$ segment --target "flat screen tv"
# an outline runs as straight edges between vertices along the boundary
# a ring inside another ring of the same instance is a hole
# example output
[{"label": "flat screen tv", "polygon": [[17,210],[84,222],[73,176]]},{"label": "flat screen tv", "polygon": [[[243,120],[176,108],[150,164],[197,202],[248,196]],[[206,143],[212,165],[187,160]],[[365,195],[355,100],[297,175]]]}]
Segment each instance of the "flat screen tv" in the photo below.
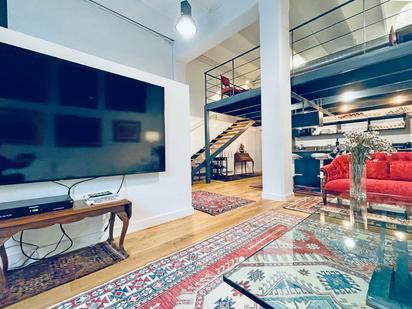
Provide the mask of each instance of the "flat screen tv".
[{"label": "flat screen tv", "polygon": [[56,180],[165,171],[164,88],[152,84],[50,56],[0,42],[0,185]]}]

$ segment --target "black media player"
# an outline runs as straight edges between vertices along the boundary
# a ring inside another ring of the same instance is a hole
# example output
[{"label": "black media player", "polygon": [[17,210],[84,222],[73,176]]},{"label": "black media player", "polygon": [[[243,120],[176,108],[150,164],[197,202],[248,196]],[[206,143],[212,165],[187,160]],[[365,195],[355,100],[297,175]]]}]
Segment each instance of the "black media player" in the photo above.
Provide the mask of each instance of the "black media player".
[{"label": "black media player", "polygon": [[14,201],[10,202],[0,203],[0,220],[4,219],[8,219],[42,213],[49,212],[71,208],[73,207],[73,200],[67,195],[63,195],[59,196],[55,196],[40,198],[25,200]]}]

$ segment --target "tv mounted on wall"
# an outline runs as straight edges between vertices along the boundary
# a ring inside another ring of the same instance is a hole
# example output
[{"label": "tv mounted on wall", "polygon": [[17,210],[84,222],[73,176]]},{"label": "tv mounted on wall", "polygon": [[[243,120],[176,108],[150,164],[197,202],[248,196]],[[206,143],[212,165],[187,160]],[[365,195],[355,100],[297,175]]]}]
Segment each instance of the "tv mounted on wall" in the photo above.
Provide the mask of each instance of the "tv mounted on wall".
[{"label": "tv mounted on wall", "polygon": [[56,180],[117,175],[160,172],[165,171],[165,132],[164,109],[164,88],[152,84],[50,56],[0,42],[0,185]]}]

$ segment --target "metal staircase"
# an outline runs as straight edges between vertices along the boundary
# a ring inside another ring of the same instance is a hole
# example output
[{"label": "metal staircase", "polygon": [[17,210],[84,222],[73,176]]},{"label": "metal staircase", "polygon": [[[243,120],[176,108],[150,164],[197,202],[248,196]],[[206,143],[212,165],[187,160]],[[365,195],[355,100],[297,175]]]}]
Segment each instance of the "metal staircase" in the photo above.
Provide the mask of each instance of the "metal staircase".
[{"label": "metal staircase", "polygon": [[[210,151],[210,162],[215,158],[234,141],[256,122],[248,119],[243,119],[235,122],[229,127],[215,138],[211,140],[209,145]],[[204,168],[206,167],[206,157],[205,148],[203,147],[191,157],[192,169],[192,178]]]}]

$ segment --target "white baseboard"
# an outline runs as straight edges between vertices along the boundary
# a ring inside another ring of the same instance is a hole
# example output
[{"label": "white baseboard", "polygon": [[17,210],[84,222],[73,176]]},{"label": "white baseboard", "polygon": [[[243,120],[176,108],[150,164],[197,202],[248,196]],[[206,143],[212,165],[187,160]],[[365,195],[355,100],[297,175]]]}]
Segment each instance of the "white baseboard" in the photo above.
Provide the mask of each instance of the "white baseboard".
[{"label": "white baseboard", "polygon": [[[156,216],[151,217],[141,220],[132,220],[129,225],[128,233],[132,233],[138,231],[151,227],[175,220],[188,216],[192,215],[194,213],[194,209],[190,207],[175,211],[166,213]],[[119,236],[121,232],[122,224],[121,222],[117,220],[117,224],[115,225],[114,232],[115,237]],[[138,214],[134,215],[138,217]]]},{"label": "white baseboard", "polygon": [[294,195],[292,192],[287,194],[280,194],[272,193],[262,192],[262,199],[277,201],[286,201],[294,196]]}]

